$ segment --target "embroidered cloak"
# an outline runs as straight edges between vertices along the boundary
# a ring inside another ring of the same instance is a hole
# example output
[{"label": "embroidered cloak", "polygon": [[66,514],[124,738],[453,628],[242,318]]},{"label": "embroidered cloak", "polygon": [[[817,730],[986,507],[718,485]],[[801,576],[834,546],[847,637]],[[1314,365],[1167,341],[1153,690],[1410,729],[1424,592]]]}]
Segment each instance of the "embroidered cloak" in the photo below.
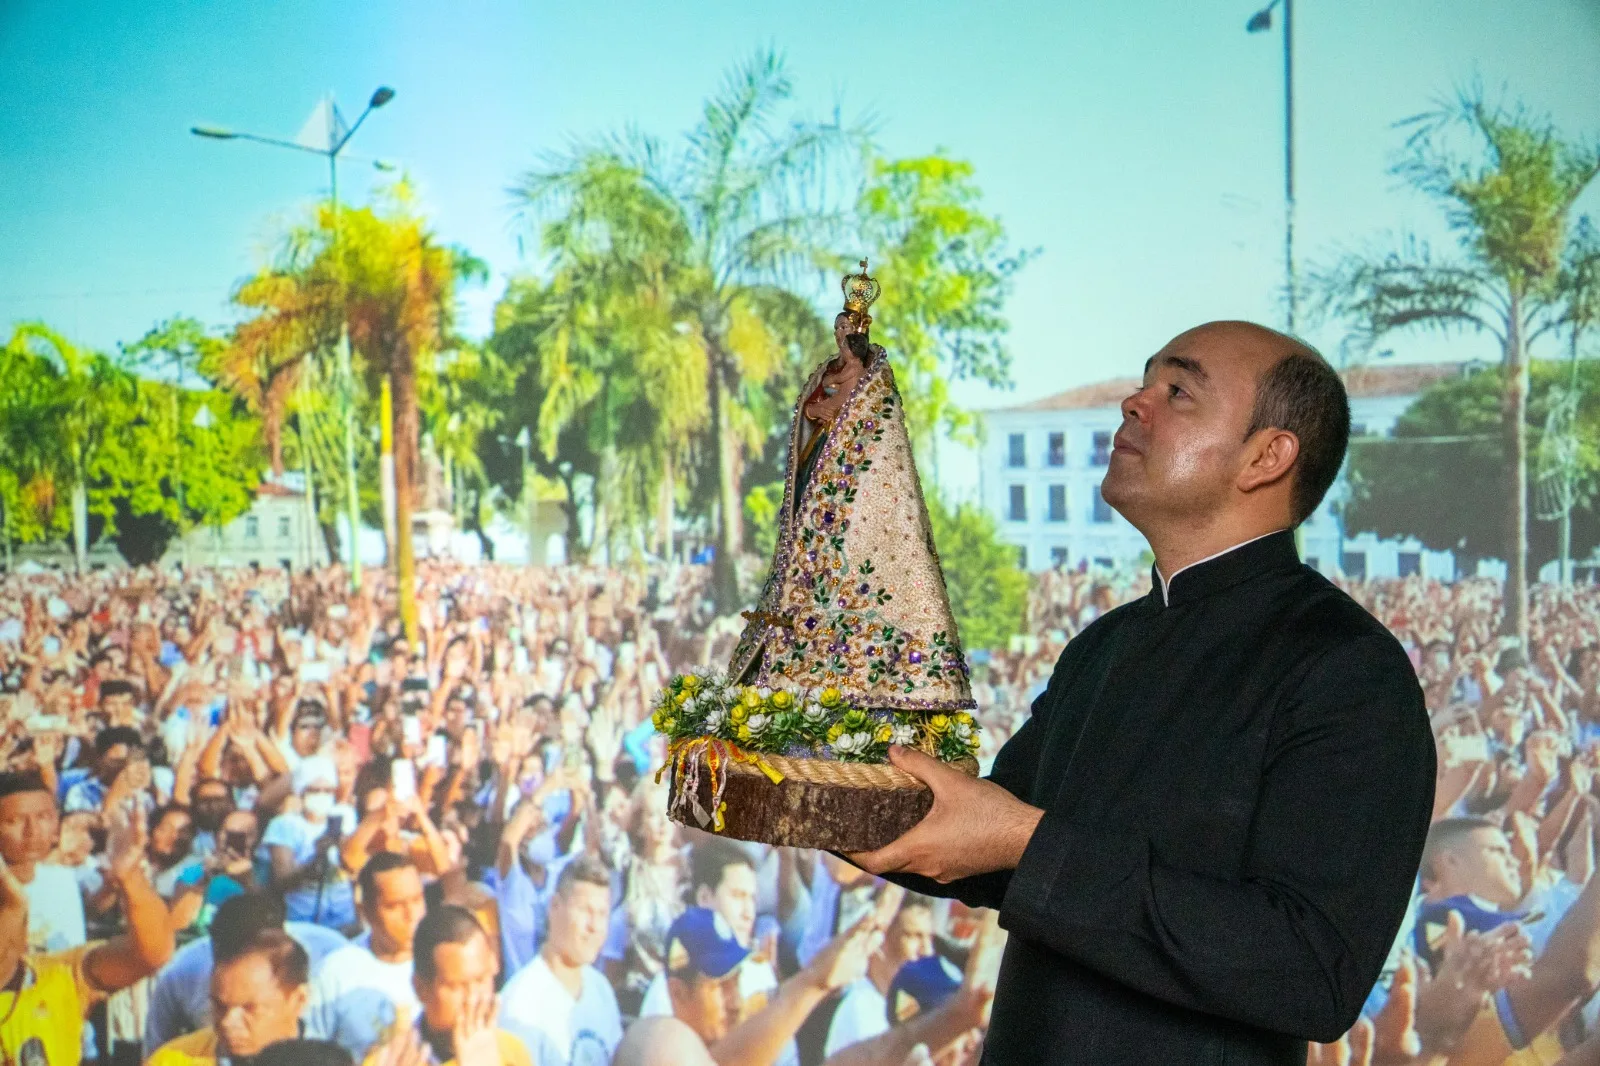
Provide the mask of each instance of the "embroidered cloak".
[{"label": "embroidered cloak", "polygon": [[[774,560],[758,605],[733,652],[727,676],[740,684],[777,689],[838,689],[847,702],[862,708],[948,712],[974,709],[967,668],[951,611],[904,420],[903,405],[883,348],[873,345],[873,357],[828,428],[816,429],[801,410],[821,379],[826,363],[813,372],[800,394],[791,426],[785,487]],[[818,431],[827,434],[797,492],[797,472],[804,450]]]}]

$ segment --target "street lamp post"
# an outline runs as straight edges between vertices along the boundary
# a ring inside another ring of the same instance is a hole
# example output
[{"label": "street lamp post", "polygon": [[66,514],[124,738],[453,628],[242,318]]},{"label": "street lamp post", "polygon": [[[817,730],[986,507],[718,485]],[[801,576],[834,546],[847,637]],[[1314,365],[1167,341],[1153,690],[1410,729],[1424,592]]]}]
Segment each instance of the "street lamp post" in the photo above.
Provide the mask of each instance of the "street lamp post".
[{"label": "street lamp post", "polygon": [[[191,131],[195,136],[223,140],[242,139],[326,156],[329,164],[330,190],[334,228],[334,255],[342,285],[344,275],[341,242],[341,222],[337,178],[338,157],[370,113],[393,100],[395,90],[381,85],[370,97],[366,107],[353,125],[340,134],[333,120],[337,114],[329,98],[328,146],[324,148],[210,126],[192,126]],[[355,461],[354,384],[347,322],[344,312],[344,293],[340,292],[341,326],[339,346],[340,400],[344,424],[345,473],[350,544],[350,581],[353,589],[359,589],[361,581],[359,496]],[[377,162],[378,169],[389,169],[384,163]]]},{"label": "street lamp post", "polygon": [[1285,212],[1284,259],[1287,293],[1287,331],[1294,334],[1297,322],[1297,282],[1293,247],[1294,243],[1295,206],[1294,173],[1293,41],[1292,0],[1272,0],[1269,4],[1252,15],[1245,26],[1249,33],[1259,33],[1272,29],[1272,11],[1281,5],[1283,13],[1284,116],[1284,170]]}]

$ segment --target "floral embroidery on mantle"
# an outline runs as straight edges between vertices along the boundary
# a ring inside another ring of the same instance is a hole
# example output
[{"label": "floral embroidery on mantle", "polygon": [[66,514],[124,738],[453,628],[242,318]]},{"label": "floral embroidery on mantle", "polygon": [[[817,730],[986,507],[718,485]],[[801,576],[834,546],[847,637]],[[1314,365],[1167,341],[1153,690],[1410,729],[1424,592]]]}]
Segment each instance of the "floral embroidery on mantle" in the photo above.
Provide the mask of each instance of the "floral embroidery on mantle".
[{"label": "floral embroidery on mantle", "polygon": [[[956,711],[972,709],[967,667],[949,605],[904,422],[903,407],[886,357],[875,347],[877,355],[841,406],[798,507],[793,496],[803,417],[797,402],[792,425],[780,530],[773,566],[755,611],[731,657],[728,679],[764,688],[837,689],[852,705],[889,710]],[[812,392],[824,369],[819,367],[801,392],[801,402]]]}]

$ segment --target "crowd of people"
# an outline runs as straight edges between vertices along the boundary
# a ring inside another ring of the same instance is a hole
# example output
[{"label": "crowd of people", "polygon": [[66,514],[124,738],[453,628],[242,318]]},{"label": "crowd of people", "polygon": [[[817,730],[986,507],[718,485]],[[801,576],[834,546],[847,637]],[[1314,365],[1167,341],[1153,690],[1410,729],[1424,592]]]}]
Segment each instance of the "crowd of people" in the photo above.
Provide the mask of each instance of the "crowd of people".
[{"label": "crowd of people", "polygon": [[[0,920],[17,932],[1,941],[0,1041],[9,1059],[31,1038],[51,1062],[248,1063],[677,1064],[976,1064],[1003,937],[992,913],[905,893],[832,856],[728,840],[668,821],[649,705],[674,671],[721,666],[740,627],[712,610],[706,569],[467,566],[432,560],[419,569],[417,640],[407,639],[393,587],[380,572],[352,591],[342,570],[17,572],[0,578],[0,856]],[[1312,1046],[1312,1064],[1600,1062],[1600,879],[1592,878],[1600,828],[1600,586],[1537,587],[1527,646],[1500,636],[1500,585],[1405,578],[1347,586],[1409,649],[1435,725],[1439,767],[1435,820],[1407,921],[1360,1023],[1338,1044]],[[969,649],[987,762],[1026,716],[1066,641],[1101,614],[1149,590],[1147,574],[1117,578],[1057,569],[1036,577],[1023,635],[1002,648]]]}]

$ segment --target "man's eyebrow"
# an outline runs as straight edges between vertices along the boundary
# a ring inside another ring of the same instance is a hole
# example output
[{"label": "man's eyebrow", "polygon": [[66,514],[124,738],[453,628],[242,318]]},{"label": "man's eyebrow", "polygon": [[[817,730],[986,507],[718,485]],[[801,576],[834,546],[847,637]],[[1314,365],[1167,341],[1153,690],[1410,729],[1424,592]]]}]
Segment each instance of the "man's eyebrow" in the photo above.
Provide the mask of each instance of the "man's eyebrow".
[{"label": "man's eyebrow", "polygon": [[1209,376],[1206,370],[1199,362],[1186,357],[1175,355],[1164,355],[1151,358],[1146,366],[1147,373],[1151,364],[1159,360],[1161,364],[1189,374],[1200,382],[1208,382]]}]

